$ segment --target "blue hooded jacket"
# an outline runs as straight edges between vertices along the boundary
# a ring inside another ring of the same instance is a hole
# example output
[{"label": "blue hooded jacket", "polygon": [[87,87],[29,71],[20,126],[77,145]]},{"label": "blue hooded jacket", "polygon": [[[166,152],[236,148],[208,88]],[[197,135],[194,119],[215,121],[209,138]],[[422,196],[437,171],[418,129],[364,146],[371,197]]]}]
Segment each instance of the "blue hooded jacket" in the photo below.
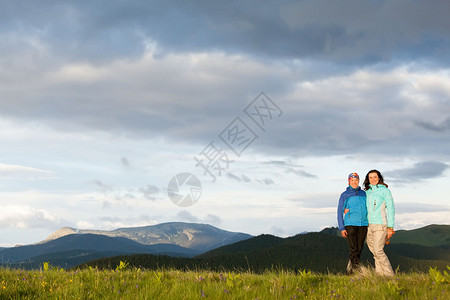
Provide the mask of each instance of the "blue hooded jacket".
[{"label": "blue hooded jacket", "polygon": [[[338,226],[340,231],[345,230],[345,226],[368,226],[368,222],[366,202],[366,193],[359,186],[355,189],[350,186],[348,186],[346,190],[340,195],[338,207],[337,212]],[[350,209],[345,215],[344,212],[345,209]]]}]

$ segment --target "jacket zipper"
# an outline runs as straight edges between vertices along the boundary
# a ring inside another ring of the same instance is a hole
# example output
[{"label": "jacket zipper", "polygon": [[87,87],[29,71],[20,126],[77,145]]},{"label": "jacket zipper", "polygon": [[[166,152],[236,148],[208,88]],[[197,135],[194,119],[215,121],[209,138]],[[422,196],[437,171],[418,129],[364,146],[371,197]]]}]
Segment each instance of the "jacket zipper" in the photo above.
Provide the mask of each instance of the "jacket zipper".
[{"label": "jacket zipper", "polygon": [[362,225],[363,223],[363,219],[362,221],[363,215],[363,208],[365,207],[365,203],[362,204],[364,205],[360,205],[360,217],[361,215],[360,220],[360,224]]},{"label": "jacket zipper", "polygon": [[[373,212],[375,212],[376,204],[376,200],[375,198],[373,208]],[[372,187],[372,192],[373,194],[374,190]]]}]

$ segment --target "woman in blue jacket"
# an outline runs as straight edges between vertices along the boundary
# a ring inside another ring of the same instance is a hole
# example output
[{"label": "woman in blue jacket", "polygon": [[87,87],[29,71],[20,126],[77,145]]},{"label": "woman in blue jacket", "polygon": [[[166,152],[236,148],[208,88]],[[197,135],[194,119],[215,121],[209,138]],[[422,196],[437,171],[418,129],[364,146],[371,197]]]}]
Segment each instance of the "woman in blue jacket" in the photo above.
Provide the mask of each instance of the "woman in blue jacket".
[{"label": "woman in blue jacket", "polygon": [[367,233],[368,220],[367,219],[366,194],[359,186],[359,177],[357,173],[351,173],[348,177],[348,186],[344,192],[340,196],[337,212],[338,225],[341,232],[342,236],[347,238],[350,252],[349,259],[349,263],[347,266],[347,273],[350,274],[359,268],[360,261],[360,257]]},{"label": "woman in blue jacket", "polygon": [[366,176],[364,183],[364,189],[366,190],[367,198],[367,207],[369,226],[367,236],[367,244],[374,257],[375,263],[375,269],[376,273],[382,275],[390,277],[395,276],[388,258],[384,251],[384,245],[394,233],[394,222],[395,212],[393,199],[390,191],[381,174],[378,170],[370,170]]}]

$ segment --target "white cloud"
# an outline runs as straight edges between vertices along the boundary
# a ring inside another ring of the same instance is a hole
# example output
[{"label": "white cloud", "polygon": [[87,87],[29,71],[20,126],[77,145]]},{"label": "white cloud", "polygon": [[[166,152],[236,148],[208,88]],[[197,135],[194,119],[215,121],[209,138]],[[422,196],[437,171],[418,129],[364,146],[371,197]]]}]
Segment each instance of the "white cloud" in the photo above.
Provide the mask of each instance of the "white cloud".
[{"label": "white cloud", "polygon": [[29,228],[57,228],[61,226],[65,221],[59,217],[51,213],[44,209],[37,209],[29,206],[21,205],[8,205],[3,207],[0,213],[0,228],[22,228],[20,229]]},{"label": "white cloud", "polygon": [[395,227],[399,229],[403,229],[408,230],[414,229],[426,226],[432,224],[445,224],[450,225],[448,219],[448,215],[450,215],[450,210],[445,211],[435,212],[422,212],[414,213],[396,214],[396,223]]},{"label": "white cloud", "polygon": [[48,179],[55,178],[54,172],[48,170],[44,170],[31,167],[16,165],[6,164],[0,163],[0,178],[7,179],[26,179],[30,180],[35,179]]},{"label": "white cloud", "polygon": [[193,222],[195,223],[199,221],[199,218],[193,215],[189,212],[186,210],[182,210],[178,212],[176,217],[182,221],[189,222]]},{"label": "white cloud", "polygon": [[84,221],[82,220],[77,222],[76,223],[76,228],[79,229],[94,229],[96,228],[94,224],[88,221]]}]

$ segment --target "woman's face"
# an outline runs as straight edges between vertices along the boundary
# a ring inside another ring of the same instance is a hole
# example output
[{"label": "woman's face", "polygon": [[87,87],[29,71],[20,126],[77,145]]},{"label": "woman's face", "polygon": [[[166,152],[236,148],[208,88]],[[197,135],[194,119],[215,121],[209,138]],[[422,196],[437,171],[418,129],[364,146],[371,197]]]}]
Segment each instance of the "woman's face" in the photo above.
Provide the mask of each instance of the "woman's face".
[{"label": "woman's face", "polygon": [[375,172],[371,172],[373,173],[369,173],[369,183],[372,185],[376,185],[378,184],[380,179],[379,178],[377,173]]},{"label": "woman's face", "polygon": [[359,179],[353,177],[349,180],[349,184],[352,188],[356,189],[359,185]]}]

